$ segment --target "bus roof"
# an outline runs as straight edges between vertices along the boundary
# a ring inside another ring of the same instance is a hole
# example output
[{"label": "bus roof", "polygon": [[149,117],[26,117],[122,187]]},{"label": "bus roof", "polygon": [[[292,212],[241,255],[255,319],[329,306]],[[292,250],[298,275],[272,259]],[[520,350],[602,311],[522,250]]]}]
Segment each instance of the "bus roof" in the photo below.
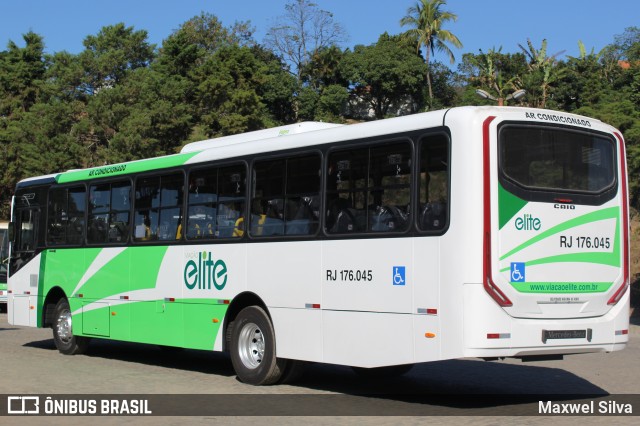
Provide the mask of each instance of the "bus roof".
[{"label": "bus roof", "polygon": [[[77,170],[24,179],[18,183],[17,188],[56,183],[67,183],[176,167],[184,165],[254,154],[320,145],[350,140],[443,126],[446,114],[452,113],[472,115],[481,112],[497,115],[501,114],[512,115],[515,111],[522,114],[526,111],[545,112],[566,116],[581,117],[573,114],[545,110],[515,107],[503,107],[487,106],[479,107],[467,106],[415,114],[411,115],[350,125],[316,122],[305,122],[195,142],[185,145],[181,153],[159,157]],[[589,118],[595,122],[600,121]]]},{"label": "bus roof", "polygon": [[267,139],[308,132],[338,127],[343,127],[341,124],[318,122],[302,122],[289,125],[260,130],[233,135],[216,138],[190,143],[186,145],[182,148],[181,153],[185,153],[199,151],[206,149],[222,147],[234,144]]}]

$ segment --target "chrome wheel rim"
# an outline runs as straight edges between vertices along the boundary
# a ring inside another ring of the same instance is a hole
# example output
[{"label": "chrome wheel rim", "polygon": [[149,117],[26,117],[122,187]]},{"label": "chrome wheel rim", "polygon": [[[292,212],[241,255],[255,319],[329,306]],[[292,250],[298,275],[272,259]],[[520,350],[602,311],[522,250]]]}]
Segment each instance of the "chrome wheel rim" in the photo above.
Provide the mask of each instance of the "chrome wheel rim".
[{"label": "chrome wheel rim", "polygon": [[245,367],[252,369],[258,368],[263,360],[265,351],[265,341],[264,336],[260,328],[255,323],[246,323],[240,331],[238,342],[239,357]]},{"label": "chrome wheel rim", "polygon": [[58,338],[64,343],[69,343],[73,336],[72,331],[72,319],[71,314],[69,310],[62,311],[57,320],[56,326],[57,334]]}]

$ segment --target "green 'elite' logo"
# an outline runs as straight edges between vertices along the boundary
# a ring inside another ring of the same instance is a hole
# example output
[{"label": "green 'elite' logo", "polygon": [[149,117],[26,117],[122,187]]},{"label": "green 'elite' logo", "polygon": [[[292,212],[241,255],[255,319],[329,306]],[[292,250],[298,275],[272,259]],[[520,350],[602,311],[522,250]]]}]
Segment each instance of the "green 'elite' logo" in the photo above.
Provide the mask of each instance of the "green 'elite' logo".
[{"label": "green 'elite' logo", "polygon": [[518,230],[532,230],[539,231],[541,228],[541,221],[539,218],[535,218],[530,214],[524,214],[523,217],[518,217],[515,221],[515,228]]},{"label": "green 'elite' logo", "polygon": [[212,285],[218,290],[222,290],[225,286],[227,282],[227,268],[226,263],[222,260],[214,260],[210,251],[209,253],[203,251],[198,253],[198,257],[196,261],[195,256],[186,262],[183,275],[185,285],[189,290],[198,289],[205,289],[210,290]]}]

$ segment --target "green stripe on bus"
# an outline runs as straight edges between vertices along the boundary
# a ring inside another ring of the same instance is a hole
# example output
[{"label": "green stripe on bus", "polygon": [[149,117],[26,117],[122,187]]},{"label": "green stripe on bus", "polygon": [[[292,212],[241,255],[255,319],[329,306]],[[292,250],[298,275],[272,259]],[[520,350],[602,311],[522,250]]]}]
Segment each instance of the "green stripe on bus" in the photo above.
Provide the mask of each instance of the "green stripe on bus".
[{"label": "green stripe on bus", "polygon": [[[111,296],[143,289],[155,288],[161,264],[168,247],[164,246],[151,246],[149,247],[129,247],[122,251],[88,279],[78,291],[86,299],[102,299]],[[122,276],[123,271],[130,271],[126,276]]]},{"label": "green stripe on bus", "polygon": [[[593,222],[609,219],[618,219],[620,212],[620,207],[612,207],[589,213],[567,221],[553,227],[545,231],[526,241],[499,258],[503,260],[524,249],[538,242],[558,233],[578,226]],[[616,229],[616,243],[620,235],[619,234],[618,229]],[[616,245],[615,243],[613,252],[617,254]]]},{"label": "green stripe on bus", "polygon": [[606,292],[612,286],[613,282],[524,282],[522,283],[511,283],[515,290],[524,293],[554,293],[558,294],[581,293],[599,293]]},{"label": "green stripe on bus", "polygon": [[62,173],[56,176],[57,183],[66,183],[113,176],[126,175],[128,174],[155,170],[180,166],[185,164],[190,159],[199,153],[198,152],[178,154],[150,159],[110,165]]},{"label": "green stripe on bus", "polygon": [[[569,262],[576,263],[584,263],[599,264],[616,267],[620,267],[620,257],[615,252],[589,252],[565,254],[536,259],[524,262],[526,267],[531,266],[555,263],[565,263]],[[510,271],[510,267],[507,267],[500,270],[500,272],[505,272]]]}]

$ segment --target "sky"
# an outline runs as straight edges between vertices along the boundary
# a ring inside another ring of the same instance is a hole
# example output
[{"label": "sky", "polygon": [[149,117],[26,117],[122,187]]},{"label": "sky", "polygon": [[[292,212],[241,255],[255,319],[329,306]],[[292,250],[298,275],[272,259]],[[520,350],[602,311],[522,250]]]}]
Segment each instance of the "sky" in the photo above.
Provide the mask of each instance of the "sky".
[{"label": "sky", "polygon": [[[184,22],[204,11],[216,15],[225,26],[231,26],[234,22],[250,20],[255,29],[254,38],[261,44],[268,29],[283,12],[287,0],[143,0],[0,0],[0,50],[5,50],[9,39],[24,47],[23,34],[32,31],[43,36],[47,53],[62,51],[77,53],[83,50],[82,42],[87,35],[96,35],[102,27],[122,22],[139,30],[147,30],[149,42],[158,45]],[[458,20],[444,27],[457,35],[463,44],[461,49],[452,49],[458,61],[464,53],[475,53],[501,47],[504,53],[520,52],[518,44],[526,45],[529,38],[538,49],[544,38],[548,40],[548,55],[560,53],[559,57],[579,55],[578,40],[582,41],[588,50],[594,48],[596,52],[614,41],[615,36],[623,33],[625,28],[640,25],[640,1],[635,0],[475,0],[449,0],[445,9],[458,15]],[[313,0],[320,8],[333,13],[335,20],[343,25],[349,37],[342,48],[375,43],[381,33],[399,34],[404,30],[398,23],[415,0]],[[435,59],[446,63],[445,54],[436,54]]]}]

